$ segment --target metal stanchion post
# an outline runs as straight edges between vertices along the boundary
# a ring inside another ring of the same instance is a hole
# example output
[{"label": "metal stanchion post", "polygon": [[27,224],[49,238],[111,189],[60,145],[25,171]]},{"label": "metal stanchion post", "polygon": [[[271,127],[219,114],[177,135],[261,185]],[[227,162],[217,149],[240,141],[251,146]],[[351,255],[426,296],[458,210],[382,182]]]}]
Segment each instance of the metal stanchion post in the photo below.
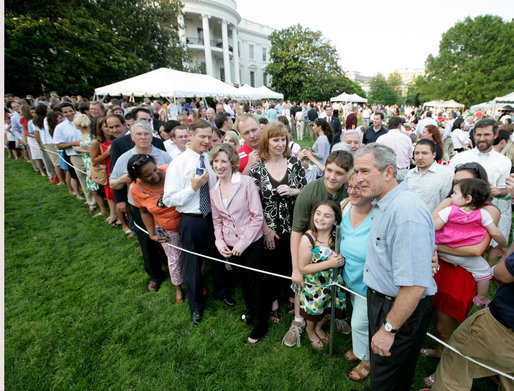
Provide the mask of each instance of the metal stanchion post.
[{"label": "metal stanchion post", "polygon": [[[332,357],[333,353],[333,350],[335,330],[335,324],[336,302],[336,298],[338,287],[332,284],[331,289],[331,309],[330,328],[329,349],[329,353]],[[338,253],[340,252],[339,245],[340,241],[339,236],[340,238],[340,227],[339,224],[336,228],[335,243],[335,252]],[[332,275],[333,282],[337,273],[338,267],[333,268],[333,277]]]}]

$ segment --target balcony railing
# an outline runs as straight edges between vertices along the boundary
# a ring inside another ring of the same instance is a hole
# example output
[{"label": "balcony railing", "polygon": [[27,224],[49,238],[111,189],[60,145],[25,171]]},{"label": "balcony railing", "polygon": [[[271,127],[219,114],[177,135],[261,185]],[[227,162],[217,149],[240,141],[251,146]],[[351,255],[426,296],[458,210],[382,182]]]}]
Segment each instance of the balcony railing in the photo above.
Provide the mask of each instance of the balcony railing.
[{"label": "balcony railing", "polygon": [[[205,41],[203,39],[192,37],[186,37],[186,43],[188,44],[195,45],[199,45],[203,46]],[[223,48],[223,44],[222,40],[210,40],[210,46],[212,47],[216,47],[221,49]],[[233,52],[233,48],[230,44],[229,47],[229,52]]]}]

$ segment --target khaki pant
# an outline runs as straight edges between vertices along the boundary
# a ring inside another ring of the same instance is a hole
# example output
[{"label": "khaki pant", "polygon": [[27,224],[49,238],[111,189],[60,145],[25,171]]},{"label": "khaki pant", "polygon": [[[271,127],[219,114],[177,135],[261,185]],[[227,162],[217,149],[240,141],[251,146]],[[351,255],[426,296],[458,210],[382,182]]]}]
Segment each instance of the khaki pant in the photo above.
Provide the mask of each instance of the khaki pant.
[{"label": "khaki pant", "polygon": [[443,142],[442,159],[444,161],[449,161],[450,159],[450,153],[453,147],[453,145],[451,137],[447,137]]},{"label": "khaki pant", "polygon": [[304,122],[302,121],[296,121],[296,136],[297,140],[303,140],[304,136],[304,130],[305,132],[304,126]]},{"label": "khaki pant", "polygon": [[87,189],[87,185],[86,181],[87,175],[82,172],[86,171],[82,157],[83,156],[77,155],[70,156],[71,162],[75,168],[75,171],[85,196],[87,202],[90,207],[95,206],[96,202],[91,192]]},{"label": "khaki pant", "polygon": [[[462,323],[454,332],[448,343],[465,355],[491,367],[510,375],[514,375],[514,332],[497,321],[490,313],[490,308],[485,309],[477,312]],[[449,390],[453,391],[470,390],[474,379],[495,375],[495,373],[474,363],[450,350],[445,348],[435,374],[435,381],[431,391]],[[514,390],[514,382],[503,376],[498,377],[503,390]]]}]

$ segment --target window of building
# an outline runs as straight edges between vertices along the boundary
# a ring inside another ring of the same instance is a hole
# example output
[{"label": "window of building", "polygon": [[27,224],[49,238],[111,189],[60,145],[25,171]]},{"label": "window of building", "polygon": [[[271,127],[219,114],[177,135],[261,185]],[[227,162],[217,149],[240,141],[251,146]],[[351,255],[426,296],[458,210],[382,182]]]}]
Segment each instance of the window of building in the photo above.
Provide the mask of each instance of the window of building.
[{"label": "window of building", "polygon": [[250,44],[249,47],[249,57],[250,59],[254,59],[254,45]]},{"label": "window of building", "polygon": [[241,55],[240,50],[241,46],[241,42],[238,42],[238,56],[240,59]]},{"label": "window of building", "polygon": [[203,44],[204,42],[203,28],[197,28],[198,42],[198,44]]},{"label": "window of building", "polygon": [[220,80],[223,82],[225,82],[225,74],[224,67],[220,67]]},{"label": "window of building", "polygon": [[250,85],[251,87],[255,87],[255,73],[254,71],[250,71]]},{"label": "window of building", "polygon": [[207,73],[206,70],[206,64],[203,60],[200,64],[200,72],[201,74],[205,74]]},{"label": "window of building", "polygon": [[264,46],[262,49],[262,59],[263,61],[267,61],[267,50]]}]

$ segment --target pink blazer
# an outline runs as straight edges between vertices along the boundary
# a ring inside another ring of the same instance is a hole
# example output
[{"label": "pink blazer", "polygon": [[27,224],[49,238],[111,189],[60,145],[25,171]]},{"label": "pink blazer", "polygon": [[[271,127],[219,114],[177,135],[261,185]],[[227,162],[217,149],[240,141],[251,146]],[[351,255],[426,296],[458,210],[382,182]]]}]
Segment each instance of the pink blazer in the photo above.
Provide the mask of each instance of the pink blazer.
[{"label": "pink blazer", "polygon": [[252,243],[263,236],[262,224],[264,219],[261,201],[258,190],[252,178],[237,172],[232,175],[231,184],[228,197],[227,208],[223,203],[219,185],[219,181],[210,189],[210,193],[212,216],[216,240],[215,244],[218,250],[220,250],[227,246],[231,246],[241,253]]}]

